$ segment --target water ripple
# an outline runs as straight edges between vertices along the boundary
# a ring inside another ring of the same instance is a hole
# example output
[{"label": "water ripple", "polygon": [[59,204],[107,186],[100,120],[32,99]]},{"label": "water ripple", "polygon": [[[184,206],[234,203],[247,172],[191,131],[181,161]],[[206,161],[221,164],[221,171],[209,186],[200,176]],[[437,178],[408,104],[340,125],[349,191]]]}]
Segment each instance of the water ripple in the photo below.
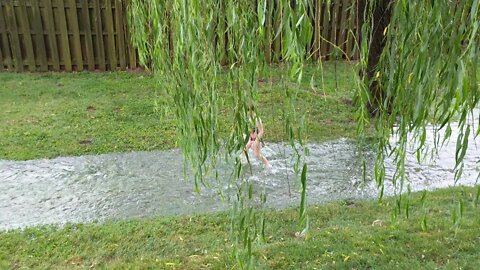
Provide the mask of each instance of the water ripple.
[{"label": "water ripple", "polygon": [[[215,191],[203,189],[199,194],[193,192],[193,182],[184,180],[183,161],[179,150],[150,152],[136,152],[25,161],[10,161],[0,160],[0,229],[8,229],[45,224],[62,224],[66,222],[86,222],[94,220],[119,219],[218,211],[227,208],[228,202],[221,202]],[[368,173],[367,182],[363,181],[362,156],[371,167],[375,154],[367,148],[362,148],[350,141],[343,139],[321,144],[308,144],[310,154],[306,159],[308,166],[308,203],[320,203],[333,200],[346,199],[373,198],[379,194],[371,178],[371,168]],[[258,161],[253,160],[251,170],[245,165],[247,179],[260,187],[265,187],[268,195],[267,206],[278,208],[299,204],[299,186],[290,163],[293,151],[282,144],[268,143],[263,151],[273,166],[272,172],[266,172]],[[406,168],[411,190],[433,189],[453,185],[453,167],[455,163],[455,144],[451,143],[441,149],[436,159],[418,164],[413,154],[408,154]],[[480,152],[477,147],[480,143],[479,139],[472,139],[465,160],[464,172],[459,184],[475,186],[479,171]],[[226,193],[233,192],[232,182],[218,182],[219,189]],[[391,160],[386,160],[387,177],[394,173],[395,167]],[[393,194],[394,189],[392,185],[387,184],[385,192],[387,196]],[[226,171],[220,168],[220,175],[227,175]],[[432,137],[428,143],[433,144]]]}]

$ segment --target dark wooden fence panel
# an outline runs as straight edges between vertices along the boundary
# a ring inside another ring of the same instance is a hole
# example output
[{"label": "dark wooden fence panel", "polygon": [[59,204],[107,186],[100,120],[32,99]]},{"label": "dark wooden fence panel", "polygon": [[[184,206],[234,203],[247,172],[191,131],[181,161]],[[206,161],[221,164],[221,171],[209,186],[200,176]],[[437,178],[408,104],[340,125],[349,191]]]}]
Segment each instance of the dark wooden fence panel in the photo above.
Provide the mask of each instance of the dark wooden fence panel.
[{"label": "dark wooden fence panel", "polygon": [[[139,67],[137,51],[131,44],[126,12],[127,0],[0,0],[0,70],[31,71],[46,71],[119,70],[134,69]],[[308,9],[314,32],[311,44],[306,48],[311,59],[358,59],[358,53],[356,37],[358,37],[357,16],[357,7],[349,0],[328,1],[324,0],[310,0]],[[273,0],[267,4],[268,15],[265,54],[268,62],[277,62],[282,60],[282,33],[275,30],[282,22],[283,6],[278,2]],[[229,36],[225,33],[221,47],[228,49]]]},{"label": "dark wooden fence panel", "polygon": [[136,52],[131,43],[127,28],[126,1],[122,0],[0,0],[0,70],[31,71],[48,71],[117,70],[133,69],[138,67]]},{"label": "dark wooden fence panel", "polygon": [[315,6],[313,19],[314,23],[314,37],[312,49],[312,56],[315,60],[320,58],[325,59],[339,58],[348,59],[358,59],[358,51],[355,46],[356,42],[355,38],[358,34],[356,28],[356,20],[354,19],[356,7],[351,0],[342,0],[332,1],[329,7],[326,1],[319,0],[315,0]]},{"label": "dark wooden fence panel", "polygon": [[1,4],[0,7],[0,70],[3,70],[5,68],[11,69],[13,66],[12,61],[12,57],[10,49],[9,44],[8,38],[6,30],[6,24],[5,17],[4,8]]}]

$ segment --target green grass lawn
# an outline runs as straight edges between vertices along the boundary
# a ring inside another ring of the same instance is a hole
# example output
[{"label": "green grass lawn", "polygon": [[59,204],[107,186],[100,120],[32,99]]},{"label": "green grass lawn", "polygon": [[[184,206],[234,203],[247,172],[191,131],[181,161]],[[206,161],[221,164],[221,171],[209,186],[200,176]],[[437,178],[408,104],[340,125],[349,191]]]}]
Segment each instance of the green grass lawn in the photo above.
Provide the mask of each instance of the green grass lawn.
[{"label": "green grass lawn", "polygon": [[[32,74],[0,73],[0,159],[23,160],[87,154],[94,154],[140,150],[168,149],[176,146],[175,122],[171,114],[161,118],[155,111],[154,103],[156,96],[154,78],[147,74],[137,74],[122,72],[112,73],[87,73],[65,74],[60,73]],[[351,100],[355,83],[353,64],[337,63],[337,73],[335,73],[334,64],[325,64],[323,82],[317,69],[306,67],[301,85],[288,81],[285,85],[291,89],[298,89],[297,107],[300,113],[307,112],[309,141],[316,142],[341,137],[353,137],[355,133]],[[266,141],[280,141],[285,139],[282,112],[284,104],[284,87],[281,78],[282,74],[288,74],[287,68],[279,66],[268,70],[259,80],[259,103],[257,110],[264,123]],[[233,113],[229,94],[223,94],[220,119],[221,127],[220,134],[227,134],[229,130],[229,123],[233,122]],[[310,89],[310,80],[312,72],[318,72],[316,83],[317,93]]]},{"label": "green grass lawn", "polygon": [[[429,193],[425,206],[421,202],[421,193],[414,194],[410,204],[409,219],[403,214],[394,225],[390,221],[393,199],[387,199],[380,204],[373,201],[360,201],[352,203],[336,202],[309,208],[310,224],[310,238],[306,240],[295,237],[298,221],[298,211],[291,209],[267,212],[267,242],[254,251],[258,260],[256,265],[271,269],[476,269],[480,264],[480,210],[475,206],[476,188],[456,188]],[[227,213],[111,222],[104,224],[88,224],[68,225],[63,228],[49,226],[8,232],[0,232],[0,268],[23,269],[231,269],[234,263],[230,255],[231,245],[228,232],[230,217]],[[451,216],[452,210],[457,204],[452,198],[461,196],[464,200],[463,220],[459,229],[454,229]],[[427,230],[421,230],[422,217],[427,210]]]},{"label": "green grass lawn", "polygon": [[[267,216],[267,242],[254,251],[260,267],[271,269],[477,269],[480,264],[480,211],[477,207],[479,190],[475,188],[437,190],[429,194],[425,206],[420,201],[420,194],[414,194],[410,207],[410,215],[407,219],[403,213],[395,225],[391,223],[393,200],[388,198],[380,204],[374,201],[336,202],[308,208],[310,224],[310,238],[306,240],[295,237],[298,220],[298,210],[268,211]],[[116,72],[63,74],[57,73],[33,74],[0,73],[0,159],[22,160],[125,151],[176,148],[175,120],[170,116],[160,117],[154,107],[155,83],[151,75]],[[229,230],[230,216],[226,213],[204,215],[113,221],[105,223],[73,224],[60,228],[54,226],[36,227],[0,233],[0,269],[231,269],[234,265]],[[323,82],[317,73],[316,92],[310,88],[310,76],[317,70],[307,66],[301,85],[287,81],[286,87],[298,90],[297,107],[300,113],[307,112],[308,140],[312,142],[355,136],[351,99],[355,85],[355,68],[354,64],[338,63],[336,72],[333,63],[324,65]],[[285,90],[280,76],[287,72],[286,67],[279,66],[268,70],[259,80],[259,104],[256,108],[264,123],[266,142],[285,140],[282,117]],[[219,134],[226,134],[233,119],[229,95],[223,93],[220,120],[222,124]],[[453,229],[451,210],[458,206],[453,197],[462,197],[465,203],[462,222],[459,229]],[[427,211],[427,230],[422,230],[421,222]]]}]

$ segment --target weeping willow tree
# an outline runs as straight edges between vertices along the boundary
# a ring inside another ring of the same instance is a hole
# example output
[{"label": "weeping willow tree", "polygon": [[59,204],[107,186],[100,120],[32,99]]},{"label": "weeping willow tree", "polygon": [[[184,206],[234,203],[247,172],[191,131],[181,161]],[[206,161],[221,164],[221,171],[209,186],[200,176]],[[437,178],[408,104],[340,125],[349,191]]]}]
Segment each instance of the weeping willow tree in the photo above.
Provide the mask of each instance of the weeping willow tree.
[{"label": "weeping willow tree", "polygon": [[[178,139],[186,161],[194,176],[196,190],[219,180],[216,164],[222,159],[233,160],[232,178],[237,188],[236,200],[232,212],[232,238],[234,245],[234,255],[240,268],[250,268],[253,264],[252,250],[264,237],[265,220],[261,211],[256,211],[255,199],[257,187],[246,181],[234,181],[242,178],[242,168],[239,159],[248,137],[250,122],[247,109],[258,102],[257,75],[272,59],[291,64],[290,76],[301,79],[304,62],[310,57],[314,29],[311,18],[312,8],[324,3],[329,7],[330,1],[286,0],[129,0],[129,19],[134,43],[138,49],[141,62],[152,69],[165,99],[158,101],[158,107],[176,116]],[[439,123],[438,129],[446,129],[444,140],[448,139],[451,121],[458,118],[462,132],[457,139],[457,175],[461,175],[462,159],[465,154],[469,134],[475,132],[469,118],[479,101],[477,60],[479,56],[478,0],[452,1],[409,1],[351,0],[350,7],[360,9],[356,14],[363,32],[359,41],[361,74],[356,94],[357,112],[360,134],[364,133],[374,115],[379,140],[375,176],[379,187],[383,189],[385,173],[384,162],[387,155],[393,155],[397,163],[397,170],[392,180],[402,188],[406,180],[405,159],[409,136],[414,136],[419,154],[423,153],[427,126],[431,123]],[[306,164],[301,165],[301,151],[297,150],[296,141],[302,142],[300,132],[294,124],[299,122],[293,102],[294,93],[286,89],[284,114],[286,138],[298,154],[296,166],[302,190],[299,224],[305,229],[309,227],[306,212]],[[230,134],[227,138],[219,138],[218,107],[223,102],[220,75],[227,72],[226,90],[233,96],[233,110]],[[265,203],[267,194],[260,192],[259,201]],[[389,139],[394,134],[398,139],[397,144],[391,144]]]},{"label": "weeping willow tree", "polygon": [[[462,176],[463,160],[468,147],[468,138],[472,133],[477,137],[480,133],[480,123],[474,123],[474,113],[479,120],[478,104],[480,99],[478,62],[480,50],[479,44],[480,36],[478,30],[480,21],[478,0],[453,1],[390,1],[361,1],[360,6],[364,13],[362,29],[361,72],[361,81],[356,93],[357,101],[357,117],[361,134],[365,132],[364,128],[371,120],[371,116],[375,116],[375,125],[379,141],[374,173],[378,186],[383,191],[385,175],[384,161],[387,156],[393,156],[397,166],[395,173],[391,179],[398,193],[394,215],[398,214],[404,204],[408,216],[408,197],[402,205],[402,193],[408,190],[408,179],[405,173],[405,160],[409,145],[413,145],[418,161],[427,153],[428,149],[425,144],[428,126],[433,125],[435,134],[435,144],[433,150],[437,151],[452,135],[451,122],[458,122],[459,134],[456,139],[455,168],[455,182]],[[453,211],[457,225],[463,202],[460,197],[458,210]],[[397,138],[391,143],[390,137]]]},{"label": "weeping willow tree", "polygon": [[[232,238],[236,262],[241,269],[254,266],[253,249],[264,240],[265,220],[261,207],[266,203],[266,194],[253,184],[243,178],[240,156],[244,149],[252,123],[247,109],[258,102],[257,75],[273,56],[265,57],[265,52],[273,37],[282,44],[282,59],[293,64],[292,76],[301,74],[306,45],[312,39],[312,27],[308,19],[307,1],[289,1],[213,0],[202,1],[196,0],[130,0],[128,10],[134,44],[138,47],[141,64],[150,66],[156,77],[159,91],[166,92],[161,96],[169,98],[158,101],[158,107],[174,114],[177,120],[177,132],[185,163],[194,175],[195,189],[211,186],[211,181],[221,181],[216,166],[221,159],[233,160],[232,183],[236,188],[232,212]],[[226,91],[233,97],[233,114],[229,138],[220,138],[217,132],[219,128],[218,118],[219,106],[223,102],[220,73],[227,73]],[[285,113],[287,138],[296,150],[293,124],[297,122],[295,118],[292,93],[286,89]],[[306,178],[306,165],[303,165],[301,176],[303,190],[302,203],[300,210],[300,226],[307,227],[305,206]],[[272,21],[270,14],[275,10],[281,13],[280,20]],[[260,201],[260,211],[256,210]],[[275,24],[276,30],[271,26]]]}]

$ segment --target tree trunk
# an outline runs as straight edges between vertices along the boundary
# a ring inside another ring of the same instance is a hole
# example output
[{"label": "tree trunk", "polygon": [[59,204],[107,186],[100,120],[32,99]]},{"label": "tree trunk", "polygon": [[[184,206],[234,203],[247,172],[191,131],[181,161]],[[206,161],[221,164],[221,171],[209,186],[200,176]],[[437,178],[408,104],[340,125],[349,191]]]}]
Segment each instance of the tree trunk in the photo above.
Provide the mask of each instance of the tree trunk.
[{"label": "tree trunk", "polygon": [[[386,42],[384,32],[391,20],[392,10],[392,5],[395,0],[360,0],[358,1],[359,9],[359,14],[357,14],[360,28],[363,25],[365,16],[370,16],[368,9],[371,1],[375,1],[376,2],[371,14],[372,18],[371,27],[371,38],[368,43],[368,62],[366,71],[364,67],[360,72],[360,76],[369,84],[372,99],[369,108],[371,114],[376,115],[380,105],[383,103],[384,95],[384,90],[380,84],[376,77],[378,63]],[[359,40],[362,40],[364,34],[361,30]]]}]

